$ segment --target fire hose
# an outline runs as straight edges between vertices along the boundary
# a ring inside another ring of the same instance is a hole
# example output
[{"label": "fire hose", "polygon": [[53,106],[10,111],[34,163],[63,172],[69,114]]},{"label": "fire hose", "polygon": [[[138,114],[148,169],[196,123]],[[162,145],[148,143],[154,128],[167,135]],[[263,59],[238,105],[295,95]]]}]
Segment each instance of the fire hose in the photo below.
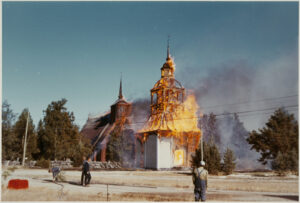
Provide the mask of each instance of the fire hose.
[{"label": "fire hose", "polygon": [[64,190],[64,185],[56,182],[53,182],[56,184],[61,186],[61,187],[58,192],[58,196],[59,200],[62,200],[64,195],[63,188]]}]

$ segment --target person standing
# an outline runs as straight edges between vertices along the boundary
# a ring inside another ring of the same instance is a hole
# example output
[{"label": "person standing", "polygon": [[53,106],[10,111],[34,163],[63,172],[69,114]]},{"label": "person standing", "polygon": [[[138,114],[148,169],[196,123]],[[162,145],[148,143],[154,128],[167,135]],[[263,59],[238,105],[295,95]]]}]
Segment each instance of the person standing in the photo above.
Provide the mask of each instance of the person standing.
[{"label": "person standing", "polygon": [[87,179],[87,173],[89,170],[89,165],[87,161],[85,156],[83,156],[83,161],[82,170],[81,181],[81,185],[85,185],[84,184],[86,185]]},{"label": "person standing", "polygon": [[87,162],[87,173],[85,185],[89,185],[91,180],[90,166],[91,158],[89,158]]},{"label": "person standing", "polygon": [[200,167],[198,168],[194,168],[193,171],[193,183],[195,187],[194,188],[195,201],[199,201],[201,198],[201,201],[205,201],[206,199],[206,194],[208,179],[208,172],[205,168],[204,170],[205,163],[204,161],[200,161]]}]

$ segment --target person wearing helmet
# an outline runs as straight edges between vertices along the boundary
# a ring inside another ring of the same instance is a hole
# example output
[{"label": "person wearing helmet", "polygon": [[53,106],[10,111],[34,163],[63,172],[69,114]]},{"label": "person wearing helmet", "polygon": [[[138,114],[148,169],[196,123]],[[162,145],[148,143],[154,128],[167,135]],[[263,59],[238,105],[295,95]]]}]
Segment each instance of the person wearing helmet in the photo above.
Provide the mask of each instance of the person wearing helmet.
[{"label": "person wearing helmet", "polygon": [[205,201],[206,199],[206,194],[208,179],[208,172],[205,168],[204,170],[205,163],[204,161],[200,161],[200,167],[196,168],[193,169],[193,181],[195,188],[194,186],[195,201],[199,201],[201,198],[201,201]]}]

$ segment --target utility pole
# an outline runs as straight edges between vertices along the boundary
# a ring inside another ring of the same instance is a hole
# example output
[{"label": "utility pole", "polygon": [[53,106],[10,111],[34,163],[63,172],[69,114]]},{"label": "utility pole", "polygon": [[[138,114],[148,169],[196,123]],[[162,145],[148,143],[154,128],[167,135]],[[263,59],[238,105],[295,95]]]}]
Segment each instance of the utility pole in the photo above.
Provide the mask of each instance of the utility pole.
[{"label": "utility pole", "polygon": [[57,128],[56,126],[55,133],[55,146],[54,159],[56,162],[56,142],[57,132]]},{"label": "utility pole", "polygon": [[107,185],[107,203],[108,201],[109,194],[108,191],[108,183]]},{"label": "utility pole", "polygon": [[26,149],[27,145],[27,135],[28,127],[29,113],[29,109],[28,112],[26,125],[25,136],[24,144],[23,153],[22,166],[26,165],[25,164]]},{"label": "utility pole", "polygon": [[203,133],[201,136],[201,161],[203,161]]}]

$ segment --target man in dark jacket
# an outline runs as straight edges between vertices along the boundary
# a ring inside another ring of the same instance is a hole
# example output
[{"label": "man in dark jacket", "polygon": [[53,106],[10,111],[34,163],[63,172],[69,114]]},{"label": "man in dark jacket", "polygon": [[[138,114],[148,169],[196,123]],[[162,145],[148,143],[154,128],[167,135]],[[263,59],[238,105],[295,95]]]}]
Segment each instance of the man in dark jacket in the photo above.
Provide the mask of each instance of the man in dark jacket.
[{"label": "man in dark jacket", "polygon": [[193,171],[193,182],[195,187],[194,190],[195,197],[195,201],[199,201],[201,198],[201,201],[205,201],[206,199],[206,195],[207,185],[208,179],[207,181],[208,174],[207,170],[204,169],[205,163],[206,162],[202,161],[200,163],[200,167],[198,168],[194,168]]},{"label": "man in dark jacket", "polygon": [[83,156],[83,163],[82,170],[81,181],[81,185],[85,185],[89,184],[90,178],[89,165],[88,161],[87,161],[85,156]]},{"label": "man in dark jacket", "polygon": [[89,185],[91,180],[90,166],[91,158],[89,158],[87,162],[87,172],[86,181],[86,185]]}]

